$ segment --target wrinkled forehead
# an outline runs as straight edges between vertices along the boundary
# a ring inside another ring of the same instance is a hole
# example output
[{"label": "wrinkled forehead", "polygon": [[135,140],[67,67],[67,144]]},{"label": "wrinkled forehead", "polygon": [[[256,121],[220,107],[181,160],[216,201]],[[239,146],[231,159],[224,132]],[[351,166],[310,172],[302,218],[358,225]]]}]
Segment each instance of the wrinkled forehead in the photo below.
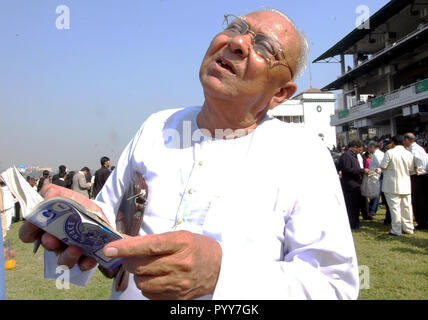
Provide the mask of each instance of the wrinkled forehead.
[{"label": "wrinkled forehead", "polygon": [[254,32],[259,33],[257,32],[273,35],[280,43],[284,45],[290,37],[292,37],[296,32],[294,28],[290,22],[285,18],[277,13],[273,12],[262,11],[251,13],[243,17],[247,22],[250,27]]}]

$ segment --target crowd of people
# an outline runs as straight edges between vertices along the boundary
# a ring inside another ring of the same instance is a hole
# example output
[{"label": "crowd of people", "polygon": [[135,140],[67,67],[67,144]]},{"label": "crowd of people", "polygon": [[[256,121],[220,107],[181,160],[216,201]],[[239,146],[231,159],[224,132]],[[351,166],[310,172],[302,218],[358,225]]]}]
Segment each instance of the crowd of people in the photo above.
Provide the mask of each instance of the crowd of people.
[{"label": "crowd of people", "polygon": [[[415,229],[423,230],[428,228],[428,201],[425,196],[428,189],[428,175],[427,134],[418,134],[408,133],[402,136],[376,138],[370,141],[352,140],[348,147],[340,149],[340,155],[334,159],[340,177],[350,224],[352,229],[360,229],[360,213],[364,220],[372,220],[377,213],[381,199],[386,209],[384,224],[391,225],[390,235],[397,236],[404,234],[414,234]],[[363,188],[372,182],[376,192],[369,195],[365,194]]]},{"label": "crowd of people", "polygon": [[[101,168],[96,171],[92,176],[90,169],[85,166],[79,171],[68,171],[66,165],[60,165],[57,173],[52,176],[48,170],[44,170],[41,176],[26,176],[27,181],[35,191],[40,193],[43,187],[51,183],[59,186],[73,190],[89,198],[94,199],[98,194],[107,180],[109,176],[116,167],[110,167],[110,159],[105,156],[100,159]],[[0,178],[0,201],[1,221],[3,241],[5,240],[8,229],[9,230],[12,223],[21,220],[20,205],[5,183]]]}]

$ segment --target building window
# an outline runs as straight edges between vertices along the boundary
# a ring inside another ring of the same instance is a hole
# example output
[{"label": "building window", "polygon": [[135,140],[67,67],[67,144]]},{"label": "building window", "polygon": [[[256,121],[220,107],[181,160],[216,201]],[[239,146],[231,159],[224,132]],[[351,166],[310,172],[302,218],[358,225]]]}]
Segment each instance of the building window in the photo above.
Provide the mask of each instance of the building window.
[{"label": "building window", "polygon": [[286,123],[292,123],[297,124],[304,123],[304,116],[276,116],[277,119]]},{"label": "building window", "polygon": [[293,119],[293,123],[304,123],[304,116],[294,116]]}]

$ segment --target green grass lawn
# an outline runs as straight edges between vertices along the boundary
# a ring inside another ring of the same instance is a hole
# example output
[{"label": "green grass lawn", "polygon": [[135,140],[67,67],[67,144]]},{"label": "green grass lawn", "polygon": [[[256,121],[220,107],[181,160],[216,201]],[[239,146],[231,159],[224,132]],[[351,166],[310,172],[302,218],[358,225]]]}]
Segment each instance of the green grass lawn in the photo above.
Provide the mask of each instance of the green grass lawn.
[{"label": "green grass lawn", "polygon": [[12,243],[12,249],[16,251],[16,268],[12,270],[6,270],[6,289],[7,299],[16,300],[14,299],[45,300],[83,300],[108,299],[110,295],[112,280],[106,279],[98,270],[87,286],[81,287],[70,284],[70,289],[64,289],[60,290],[56,288],[56,281],[52,279],[44,279],[43,268],[43,250],[42,246],[34,256],[32,252],[33,248],[33,244],[26,244],[21,242],[18,237],[18,231],[23,222],[12,224],[11,229],[7,235],[7,239],[10,239]]},{"label": "green grass lawn", "polygon": [[370,290],[360,290],[360,294],[359,298],[363,300],[390,300],[394,299],[411,300],[424,300],[428,299],[428,231],[416,231],[414,235],[404,235],[400,237],[395,237],[389,236],[390,226],[386,226],[382,223],[385,217],[384,210],[379,210],[380,214],[372,221],[365,221],[361,223],[361,229],[353,232],[359,265],[365,265],[369,267],[370,275]]},{"label": "green grass lawn", "polygon": [[[362,222],[360,230],[354,232],[354,238],[358,257],[359,265],[368,266],[370,278],[370,289],[360,291],[360,299],[365,300],[404,299],[428,299],[428,232],[417,231],[413,236],[405,235],[401,237],[392,237],[388,235],[389,228],[383,225],[384,211],[379,209],[380,213],[373,221]],[[22,222],[13,224],[7,238],[11,239],[13,248],[16,252],[17,265],[15,269],[6,271],[6,287],[8,299],[61,299],[74,300],[105,299],[109,298],[112,280],[107,279],[98,271],[85,288],[70,285],[70,290],[57,290],[54,280],[44,280],[43,275],[43,248],[36,255],[32,255],[32,244],[25,244],[19,241],[17,234]]]}]

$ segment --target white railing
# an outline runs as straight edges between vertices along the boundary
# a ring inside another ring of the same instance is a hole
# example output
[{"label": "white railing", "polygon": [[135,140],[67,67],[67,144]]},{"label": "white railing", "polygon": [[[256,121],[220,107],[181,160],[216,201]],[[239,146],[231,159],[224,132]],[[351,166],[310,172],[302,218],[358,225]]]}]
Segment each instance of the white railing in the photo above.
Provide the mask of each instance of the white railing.
[{"label": "white railing", "polygon": [[[424,81],[428,79],[426,79],[402,87],[386,94],[383,96],[385,100],[383,104],[377,108],[373,108],[370,101],[364,104],[359,105],[355,105],[349,108],[349,113],[346,117],[340,118],[338,112],[331,117],[331,121],[332,125],[338,125],[352,121],[353,121],[361,117],[368,116],[393,108],[397,107],[401,105],[405,105],[419,97],[416,91],[416,86],[419,82]],[[383,97],[380,96],[376,98]]]}]

